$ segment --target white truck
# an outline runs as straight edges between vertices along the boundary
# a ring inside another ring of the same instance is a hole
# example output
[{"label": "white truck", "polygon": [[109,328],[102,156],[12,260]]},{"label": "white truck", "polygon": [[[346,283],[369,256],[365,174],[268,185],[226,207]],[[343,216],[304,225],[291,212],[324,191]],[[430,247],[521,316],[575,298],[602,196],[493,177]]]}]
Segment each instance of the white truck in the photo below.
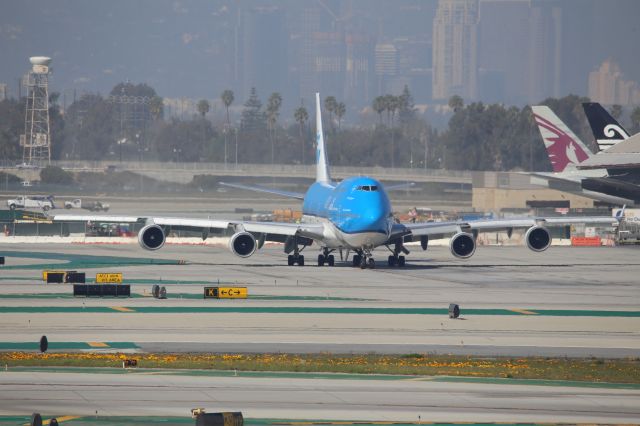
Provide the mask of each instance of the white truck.
[{"label": "white truck", "polygon": [[39,208],[45,211],[56,208],[53,201],[53,196],[36,196],[28,197],[24,196],[20,196],[14,199],[7,200],[7,204],[10,210],[21,209],[35,208]]},{"label": "white truck", "polygon": [[105,212],[109,210],[109,204],[103,203],[99,201],[84,202],[80,199],[75,199],[70,201],[65,201],[64,205],[66,209],[70,209],[74,208],[79,209],[84,209],[92,211],[105,211]]}]

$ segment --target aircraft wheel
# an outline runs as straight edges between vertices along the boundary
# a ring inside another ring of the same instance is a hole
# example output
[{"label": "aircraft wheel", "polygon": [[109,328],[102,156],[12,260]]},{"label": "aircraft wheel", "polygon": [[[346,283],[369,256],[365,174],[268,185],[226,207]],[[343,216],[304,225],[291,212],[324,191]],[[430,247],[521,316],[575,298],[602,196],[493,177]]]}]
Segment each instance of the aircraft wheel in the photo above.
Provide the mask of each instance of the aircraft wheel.
[{"label": "aircraft wheel", "polygon": [[353,256],[353,266],[355,267],[360,266],[361,262],[361,256],[356,254],[356,255]]},{"label": "aircraft wheel", "polygon": [[405,256],[400,256],[398,260],[398,264],[400,267],[404,267],[405,266],[405,262],[406,262]]},{"label": "aircraft wheel", "polygon": [[329,255],[328,258],[328,265],[330,266],[334,266],[335,260],[335,259],[333,255]]},{"label": "aircraft wheel", "polygon": [[298,261],[297,262],[299,266],[304,266],[304,257],[303,255],[299,255],[298,257]]},{"label": "aircraft wheel", "polygon": [[388,266],[392,267],[396,265],[396,259],[393,255],[389,255],[388,258]]},{"label": "aircraft wheel", "polygon": [[375,267],[375,262],[373,258],[370,258],[368,261],[368,265],[370,269],[374,269]]},{"label": "aircraft wheel", "polygon": [[367,265],[366,259],[362,259],[360,262],[359,267],[360,265],[360,269],[364,269],[368,266]]},{"label": "aircraft wheel", "polygon": [[319,254],[318,257],[318,266],[323,266],[325,262],[325,257],[321,254]]},{"label": "aircraft wheel", "polygon": [[293,266],[294,264],[294,259],[293,255],[288,255],[288,266]]}]

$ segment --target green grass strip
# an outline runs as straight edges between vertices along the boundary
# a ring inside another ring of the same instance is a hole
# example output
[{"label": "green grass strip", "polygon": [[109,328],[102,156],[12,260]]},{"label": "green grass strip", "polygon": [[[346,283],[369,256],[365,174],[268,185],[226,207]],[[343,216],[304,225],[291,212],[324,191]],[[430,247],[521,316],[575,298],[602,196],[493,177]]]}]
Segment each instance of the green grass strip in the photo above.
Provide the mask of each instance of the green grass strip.
[{"label": "green grass strip", "polygon": [[[156,313],[167,314],[198,313],[212,313],[281,314],[356,314],[379,315],[448,315],[448,309],[432,308],[335,307],[304,307],[286,306],[276,307],[254,306],[146,306],[142,307],[125,306],[135,313]],[[77,306],[0,306],[0,314],[7,313],[123,313],[110,307],[94,306],[87,307]],[[527,309],[526,312],[535,312],[536,316],[598,317],[640,317],[640,311],[579,310],[561,310]],[[532,315],[506,309],[462,309],[461,316],[484,315],[513,316]],[[225,303],[225,301],[211,301],[211,303]]]}]

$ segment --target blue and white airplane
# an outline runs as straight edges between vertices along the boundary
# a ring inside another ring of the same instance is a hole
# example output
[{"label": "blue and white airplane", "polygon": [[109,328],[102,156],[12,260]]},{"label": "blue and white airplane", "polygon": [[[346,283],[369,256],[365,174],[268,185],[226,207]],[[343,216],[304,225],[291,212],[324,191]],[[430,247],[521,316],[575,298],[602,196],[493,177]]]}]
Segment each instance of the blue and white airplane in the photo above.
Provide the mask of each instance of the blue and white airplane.
[{"label": "blue and white airplane", "polygon": [[405,266],[405,255],[410,253],[405,246],[406,242],[419,241],[423,250],[427,249],[429,239],[450,236],[450,251],[456,257],[465,259],[471,257],[476,249],[476,239],[478,232],[505,230],[510,234],[514,228],[527,229],[525,238],[529,249],[538,252],[546,250],[551,245],[551,236],[546,226],[580,223],[598,223],[615,226],[618,220],[611,217],[576,217],[532,218],[501,220],[459,221],[402,224],[395,222],[387,190],[406,185],[385,187],[382,183],[370,177],[358,176],[345,179],[338,183],[331,179],[323,133],[319,94],[316,92],[317,165],[316,180],[304,194],[236,184],[225,184],[228,186],[265,192],[303,200],[302,217],[300,224],[183,218],[148,217],[80,216],[56,215],[53,221],[136,222],[146,223],[138,233],[139,244],[146,250],[157,250],[164,246],[169,228],[187,229],[202,231],[204,239],[212,230],[231,229],[235,232],[229,239],[229,248],[236,255],[245,258],[251,256],[268,241],[284,242],[284,250],[288,255],[288,265],[304,265],[303,250],[316,243],[320,250],[317,259],[318,266],[328,265],[333,266],[335,261],[333,253],[337,250],[355,253],[352,260],[353,266],[375,268],[373,250],[378,247],[386,247],[390,253],[387,260],[388,266]]}]

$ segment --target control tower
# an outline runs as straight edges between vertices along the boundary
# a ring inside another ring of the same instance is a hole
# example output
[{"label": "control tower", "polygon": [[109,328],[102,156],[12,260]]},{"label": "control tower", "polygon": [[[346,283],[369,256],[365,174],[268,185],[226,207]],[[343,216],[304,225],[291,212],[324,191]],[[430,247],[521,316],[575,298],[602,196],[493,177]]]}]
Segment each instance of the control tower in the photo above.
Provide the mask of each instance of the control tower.
[{"label": "control tower", "polygon": [[50,57],[37,56],[29,58],[33,68],[24,76],[23,83],[27,90],[25,122],[25,131],[20,137],[20,144],[23,148],[23,160],[24,164],[41,165],[49,164],[51,157],[51,139],[49,113],[48,79],[50,71],[49,66],[52,60]]}]

